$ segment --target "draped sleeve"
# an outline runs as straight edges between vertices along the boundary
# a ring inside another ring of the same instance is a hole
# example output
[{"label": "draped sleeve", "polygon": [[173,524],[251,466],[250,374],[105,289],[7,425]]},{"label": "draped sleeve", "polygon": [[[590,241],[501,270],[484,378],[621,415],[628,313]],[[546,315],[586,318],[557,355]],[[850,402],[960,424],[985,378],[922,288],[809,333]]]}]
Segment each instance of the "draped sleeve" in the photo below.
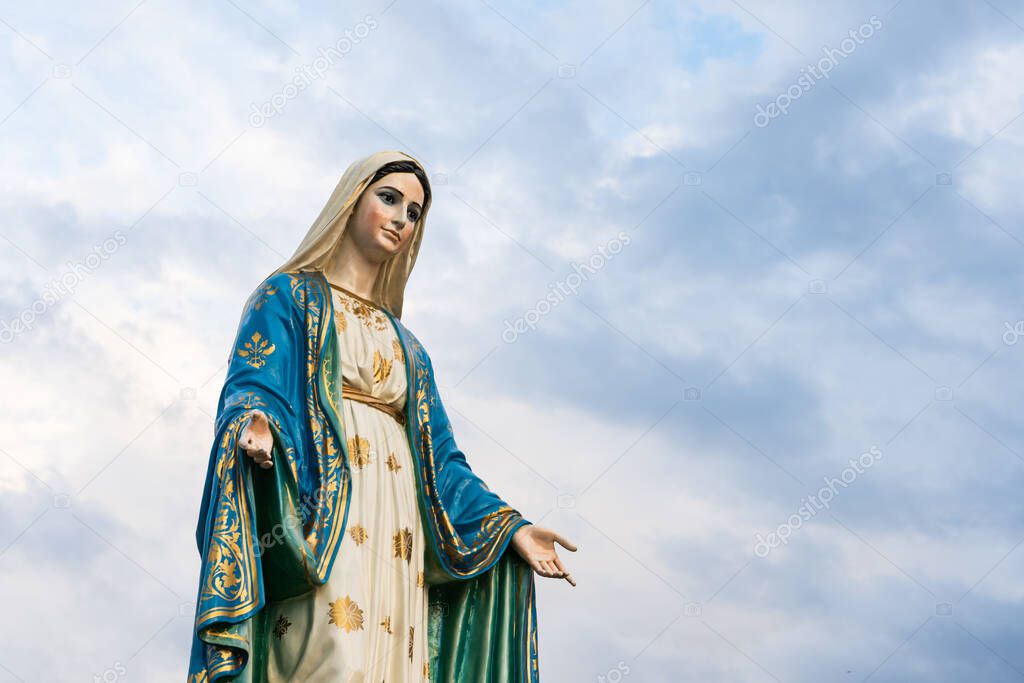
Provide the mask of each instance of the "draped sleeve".
[{"label": "draped sleeve", "polygon": [[438,391],[433,366],[428,354],[413,334],[403,327],[409,345],[414,380],[411,388],[416,414],[413,423],[417,433],[423,487],[429,502],[427,507],[438,548],[438,557],[443,568],[451,577],[463,579],[478,576],[492,567],[506,550],[513,534],[518,528],[530,523],[521,513],[492,491],[470,466],[464,453],[456,443],[452,426]]},{"label": "draped sleeve", "polygon": [[211,453],[206,480],[196,532],[197,545],[202,552],[210,538],[212,506],[211,495],[221,484],[229,485],[223,478],[234,459],[225,451],[227,446],[235,444],[246,417],[252,409],[266,413],[275,437],[275,446],[279,441],[289,441],[287,448],[293,449],[289,439],[291,430],[283,428],[298,422],[295,407],[290,399],[295,393],[293,385],[299,370],[294,365],[294,353],[290,353],[299,341],[295,309],[287,298],[280,297],[283,278],[278,276],[263,283],[249,298],[245,304],[228,361],[228,369],[218,402],[218,408],[214,426],[215,446]]},{"label": "draped sleeve", "polygon": [[[434,454],[440,454],[440,475],[438,479],[440,496],[454,512],[453,520],[458,534],[468,546],[489,540],[503,547],[495,548],[496,553],[502,552],[516,529],[530,523],[520,512],[491,490],[489,486],[474,472],[467,460],[465,453],[458,447],[451,422],[444,407],[436,382],[432,382],[431,419],[439,428],[434,438]],[[428,357],[431,374],[435,376]],[[487,567],[481,567],[476,571],[485,571]]]},{"label": "draped sleeve", "polygon": [[[325,333],[333,329],[323,289],[314,277],[281,273],[266,279],[246,301],[230,354],[226,378],[218,402],[214,434],[196,532],[201,564],[188,683],[223,680],[248,683],[260,666],[247,666],[251,658],[264,655],[262,619],[265,601],[298,594],[326,581],[335,555],[349,492],[337,415],[331,410],[324,370],[335,359],[336,347]],[[274,440],[272,469],[262,470],[238,446],[238,440],[254,408],[266,414]]]}]

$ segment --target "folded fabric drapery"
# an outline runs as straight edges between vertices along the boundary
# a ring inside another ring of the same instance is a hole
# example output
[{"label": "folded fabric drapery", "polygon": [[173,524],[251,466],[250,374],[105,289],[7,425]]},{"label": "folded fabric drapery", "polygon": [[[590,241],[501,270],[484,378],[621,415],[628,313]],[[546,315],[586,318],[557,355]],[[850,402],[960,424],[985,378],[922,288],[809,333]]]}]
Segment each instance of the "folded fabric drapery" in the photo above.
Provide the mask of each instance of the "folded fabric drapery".
[{"label": "folded fabric drapery", "polygon": [[343,398],[347,398],[364,403],[380,410],[392,416],[400,425],[405,426],[405,416],[403,411],[396,408],[390,404],[377,398],[371,394],[365,392],[350,384],[342,382],[342,394]]}]

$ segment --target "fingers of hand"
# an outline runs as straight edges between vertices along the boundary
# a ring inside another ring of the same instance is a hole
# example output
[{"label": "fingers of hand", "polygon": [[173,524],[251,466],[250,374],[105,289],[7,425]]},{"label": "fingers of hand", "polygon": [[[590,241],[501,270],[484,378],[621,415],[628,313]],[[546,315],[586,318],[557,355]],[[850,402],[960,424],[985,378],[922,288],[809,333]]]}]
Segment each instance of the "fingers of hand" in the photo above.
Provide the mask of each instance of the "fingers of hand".
[{"label": "fingers of hand", "polygon": [[543,569],[542,575],[551,578],[561,578],[562,573],[554,564],[551,560],[542,560],[540,563]]},{"label": "fingers of hand", "polygon": [[577,551],[576,545],[572,543],[562,536],[555,533],[554,540],[565,548],[573,552]]},{"label": "fingers of hand", "polygon": [[564,578],[574,587],[576,586],[576,582],[572,576],[565,568],[560,559],[556,556],[554,560],[555,565],[559,569],[561,573],[561,577]]},{"label": "fingers of hand", "polygon": [[530,564],[536,573],[542,576],[550,578],[565,578],[572,586],[576,587],[576,582],[572,576],[567,572],[557,555],[552,553],[549,559],[542,559],[536,556],[530,560]]},{"label": "fingers of hand", "polygon": [[253,458],[253,459],[260,467],[265,469],[270,468],[273,464],[271,453],[264,449],[257,447],[250,447],[248,443],[244,448],[248,456]]}]

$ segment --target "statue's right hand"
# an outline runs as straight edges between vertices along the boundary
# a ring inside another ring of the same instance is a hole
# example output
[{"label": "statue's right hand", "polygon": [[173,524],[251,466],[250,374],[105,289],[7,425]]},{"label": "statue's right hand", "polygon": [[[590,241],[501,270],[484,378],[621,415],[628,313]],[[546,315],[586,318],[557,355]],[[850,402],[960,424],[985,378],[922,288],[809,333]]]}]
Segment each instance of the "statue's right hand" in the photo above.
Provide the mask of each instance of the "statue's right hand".
[{"label": "statue's right hand", "polygon": [[273,444],[273,436],[266,416],[262,411],[252,410],[249,414],[249,419],[242,431],[237,444],[262,468],[267,469],[273,466],[272,458]]}]

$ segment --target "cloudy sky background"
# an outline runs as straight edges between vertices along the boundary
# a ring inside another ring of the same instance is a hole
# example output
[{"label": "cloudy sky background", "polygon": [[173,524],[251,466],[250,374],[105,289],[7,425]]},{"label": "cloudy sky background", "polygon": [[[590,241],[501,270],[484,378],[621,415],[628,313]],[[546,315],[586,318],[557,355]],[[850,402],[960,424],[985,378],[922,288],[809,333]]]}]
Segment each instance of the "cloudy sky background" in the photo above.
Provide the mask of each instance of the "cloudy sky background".
[{"label": "cloudy sky background", "polygon": [[[538,578],[541,671],[545,681],[882,682],[1018,681],[1023,679],[1024,437],[1020,425],[1023,307],[1024,6],[1009,0],[607,2],[282,2],[132,2],[3,4],[0,10],[0,169],[3,224],[0,245],[0,377],[7,397],[0,423],[0,600],[4,604],[0,681],[183,680],[199,565],[193,536],[218,397],[242,305],[256,284],[291,254],[350,161],[379,149],[403,149],[423,160],[434,179],[435,200],[402,318],[430,351],[461,447],[478,473],[529,519],[567,534],[581,552],[563,555],[579,586]],[[321,76],[262,120],[252,114],[347,33],[355,38]],[[835,59],[829,78],[811,77],[783,116],[755,119],[852,32],[872,33]],[[873,447],[879,454],[810,519],[793,518],[824,485]],[[791,536],[766,553],[757,541],[788,525]],[[535,324],[509,344],[505,325],[526,316]],[[538,305],[554,286],[578,285],[553,306]]]}]

